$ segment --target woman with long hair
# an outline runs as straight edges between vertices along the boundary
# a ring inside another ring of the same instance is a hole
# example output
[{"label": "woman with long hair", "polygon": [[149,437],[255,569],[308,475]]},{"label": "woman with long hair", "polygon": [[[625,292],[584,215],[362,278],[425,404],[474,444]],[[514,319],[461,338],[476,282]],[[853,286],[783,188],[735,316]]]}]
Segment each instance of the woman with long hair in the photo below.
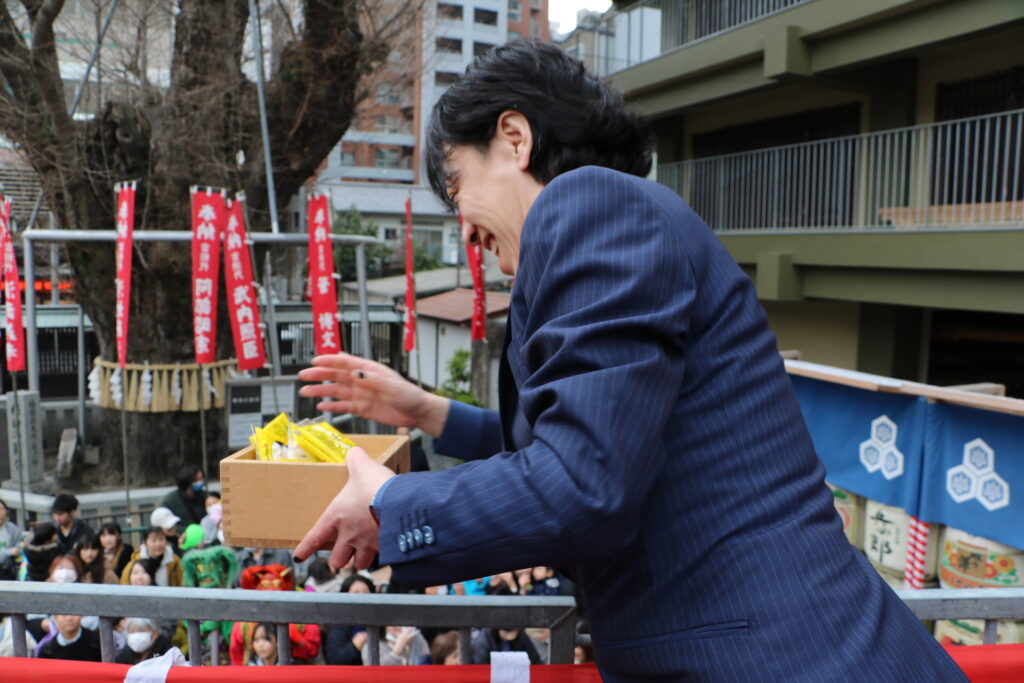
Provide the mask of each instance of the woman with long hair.
[{"label": "woman with long hair", "polygon": [[124,541],[121,527],[118,523],[112,521],[102,525],[99,532],[99,540],[103,550],[103,559],[105,568],[113,572],[116,576],[120,577],[125,567],[129,562],[134,551],[134,547]]},{"label": "woman with long hair", "polygon": [[79,582],[97,584],[101,583],[112,584],[120,584],[119,578],[112,569],[107,568],[103,555],[103,547],[98,537],[90,534],[81,537],[75,547],[74,554],[82,564],[83,571]]}]

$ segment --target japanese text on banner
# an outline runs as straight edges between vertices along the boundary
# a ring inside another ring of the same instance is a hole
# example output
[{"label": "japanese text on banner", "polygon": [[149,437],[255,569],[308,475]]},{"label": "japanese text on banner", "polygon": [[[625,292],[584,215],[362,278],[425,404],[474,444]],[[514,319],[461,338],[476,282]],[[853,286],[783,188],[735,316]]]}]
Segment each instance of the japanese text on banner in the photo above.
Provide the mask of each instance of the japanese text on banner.
[{"label": "japanese text on banner", "polygon": [[127,337],[128,331],[133,245],[133,232],[136,183],[122,183],[115,186],[117,196],[116,251],[115,312],[116,342],[119,366],[124,369],[126,361]]},{"label": "japanese text on banner", "polygon": [[227,215],[224,236],[224,259],[228,309],[239,369],[246,370],[262,367],[265,362],[265,352],[260,329],[260,318],[253,286],[253,273],[250,253],[247,245],[244,212],[244,201],[241,197],[227,204]]},{"label": "japanese text on banner", "polygon": [[200,190],[193,188],[192,197],[192,282],[194,339],[196,362],[200,364],[214,362],[216,353],[217,303],[220,257],[220,241],[224,223],[225,205],[223,196],[208,189]]},{"label": "japanese text on banner", "polygon": [[407,198],[405,203],[406,217],[406,278],[404,350],[410,352],[415,349],[416,339],[415,283],[414,276],[414,259],[412,241],[412,228],[411,199]]},{"label": "japanese text on banner", "polygon": [[310,293],[312,305],[315,350],[317,354],[339,353],[342,349],[338,317],[337,293],[334,275],[333,245],[330,238],[331,213],[327,195],[311,195],[308,202],[307,212],[309,235],[309,261]]},{"label": "japanese text on banner", "polygon": [[[0,207],[0,224],[3,259],[3,274],[5,291],[6,351],[8,372],[25,371],[25,344],[22,320],[21,297],[19,289],[19,277],[12,239],[9,228],[9,222],[11,210],[11,203],[9,199],[3,201]],[[31,288],[28,295],[32,296]]]}]

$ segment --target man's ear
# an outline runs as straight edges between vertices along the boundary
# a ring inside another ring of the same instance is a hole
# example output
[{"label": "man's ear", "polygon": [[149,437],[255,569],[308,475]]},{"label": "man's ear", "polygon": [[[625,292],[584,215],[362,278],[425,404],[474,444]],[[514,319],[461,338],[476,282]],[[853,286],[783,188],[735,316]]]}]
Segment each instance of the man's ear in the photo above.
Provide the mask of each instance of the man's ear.
[{"label": "man's ear", "polygon": [[496,141],[515,158],[519,170],[526,172],[529,168],[533,142],[532,130],[528,119],[520,112],[513,110],[507,110],[500,115],[497,123],[495,137]]}]

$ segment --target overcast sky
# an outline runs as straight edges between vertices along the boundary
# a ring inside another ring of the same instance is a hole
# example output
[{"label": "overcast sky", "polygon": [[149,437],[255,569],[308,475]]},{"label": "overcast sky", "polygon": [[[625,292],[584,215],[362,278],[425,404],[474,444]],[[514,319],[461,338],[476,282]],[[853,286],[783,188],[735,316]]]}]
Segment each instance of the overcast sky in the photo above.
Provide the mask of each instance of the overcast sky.
[{"label": "overcast sky", "polygon": [[573,29],[576,24],[576,12],[580,9],[587,9],[599,11],[606,11],[611,5],[610,0],[549,0],[549,19],[560,25],[560,32],[565,33]]}]

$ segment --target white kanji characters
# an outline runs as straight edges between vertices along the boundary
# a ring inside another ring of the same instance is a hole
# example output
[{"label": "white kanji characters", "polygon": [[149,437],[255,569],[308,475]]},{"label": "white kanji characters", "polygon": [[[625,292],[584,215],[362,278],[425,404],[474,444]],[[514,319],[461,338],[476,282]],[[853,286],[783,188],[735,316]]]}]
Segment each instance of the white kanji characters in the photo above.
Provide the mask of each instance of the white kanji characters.
[{"label": "white kanji characters", "polygon": [[237,322],[241,323],[246,322],[252,322],[254,319],[253,309],[249,306],[243,305],[237,308],[235,314]]},{"label": "white kanji characters", "polygon": [[324,210],[321,208],[316,211],[314,218],[314,224],[318,226],[324,225],[326,221],[326,215]]},{"label": "white kanji characters", "polygon": [[248,285],[240,285],[233,288],[233,301],[235,305],[248,304],[253,304],[250,294],[250,289]]},{"label": "white kanji characters", "polygon": [[217,216],[217,212],[211,204],[202,204],[198,212],[198,217],[206,222],[214,221]]},{"label": "white kanji characters", "polygon": [[214,224],[209,222],[202,222],[197,225],[196,234],[197,239],[204,240],[214,240],[217,236]]},{"label": "white kanji characters", "polygon": [[317,227],[314,231],[314,242],[326,242],[328,239],[326,228],[322,227]]},{"label": "white kanji characters", "polygon": [[212,297],[213,293],[213,280],[210,278],[198,278],[195,280],[194,293],[195,298],[199,298],[205,296]]},{"label": "white kanji characters", "polygon": [[210,317],[202,315],[197,315],[194,320],[194,330],[197,335],[212,332],[212,321]]},{"label": "white kanji characters", "polygon": [[[243,244],[242,236],[236,232],[232,232],[229,224],[229,230],[226,242],[228,250],[240,249]],[[230,220],[234,220],[233,215]],[[237,226],[237,221],[235,221],[235,222]]]},{"label": "white kanji characters", "polygon": [[244,272],[240,256],[239,256],[238,252],[232,252],[230,261],[232,277],[235,280],[244,280]]},{"label": "white kanji characters", "polygon": [[211,315],[212,307],[212,303],[211,299],[203,297],[205,298],[197,298],[194,303],[194,315],[208,316]]},{"label": "white kanji characters", "polygon": [[198,334],[195,338],[195,346],[197,354],[208,354],[211,350],[211,342],[210,337],[204,334]]},{"label": "white kanji characters", "polygon": [[207,271],[211,269],[211,246],[209,242],[203,242],[199,244],[199,271]]},{"label": "white kanji characters", "polygon": [[335,336],[335,332],[331,330],[322,330],[320,334],[321,344],[321,349],[332,349],[336,346]]},{"label": "white kanji characters", "polygon": [[243,341],[255,338],[256,332],[255,324],[251,322],[247,322],[239,325],[239,336]]},{"label": "white kanji characters", "polygon": [[[236,233],[239,226],[239,222],[237,218],[233,212],[229,216],[226,227],[227,233]],[[240,235],[239,238],[240,241]]]},{"label": "white kanji characters", "polygon": [[259,354],[258,347],[255,340],[250,340],[242,342],[242,354],[244,358],[256,358]]},{"label": "white kanji characters", "polygon": [[333,330],[336,322],[336,318],[335,314],[328,312],[324,312],[319,314],[317,319],[318,325],[321,329],[328,329]]},{"label": "white kanji characters", "polygon": [[317,290],[319,294],[324,295],[329,294],[330,288],[331,280],[329,276],[320,276],[317,280]]}]

